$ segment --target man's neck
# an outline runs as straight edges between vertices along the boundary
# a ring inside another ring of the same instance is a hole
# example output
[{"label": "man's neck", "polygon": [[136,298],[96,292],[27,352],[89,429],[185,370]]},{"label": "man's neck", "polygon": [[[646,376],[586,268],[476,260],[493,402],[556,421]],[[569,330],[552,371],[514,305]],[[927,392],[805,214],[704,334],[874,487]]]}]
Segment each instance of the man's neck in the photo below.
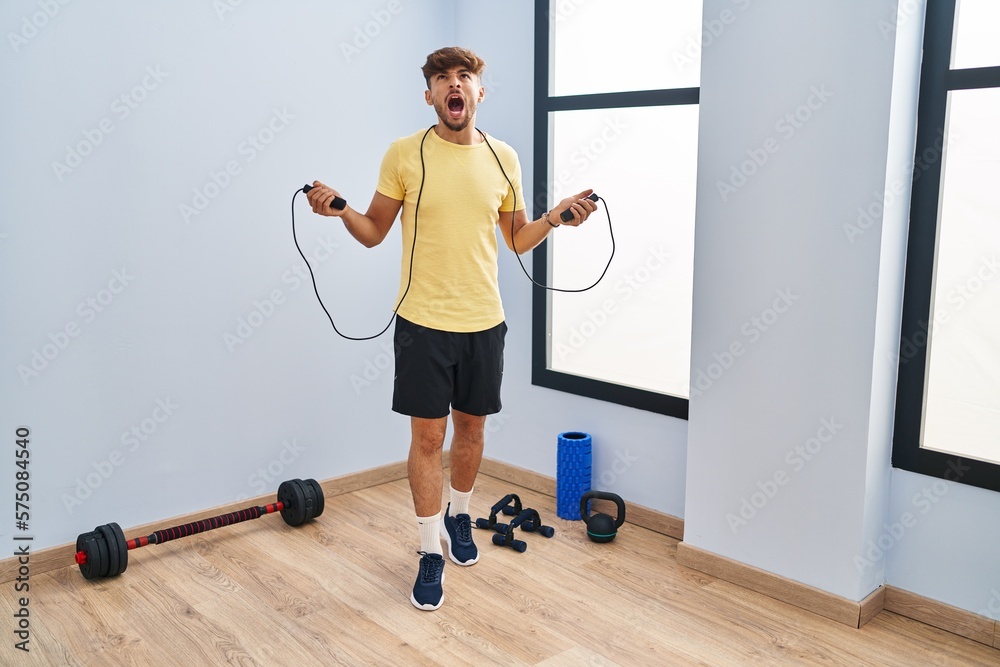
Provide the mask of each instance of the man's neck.
[{"label": "man's neck", "polygon": [[481,143],[482,139],[480,134],[475,128],[474,118],[463,130],[455,131],[447,127],[444,123],[440,121],[434,127],[435,133],[441,138],[451,143],[463,145],[472,145]]}]

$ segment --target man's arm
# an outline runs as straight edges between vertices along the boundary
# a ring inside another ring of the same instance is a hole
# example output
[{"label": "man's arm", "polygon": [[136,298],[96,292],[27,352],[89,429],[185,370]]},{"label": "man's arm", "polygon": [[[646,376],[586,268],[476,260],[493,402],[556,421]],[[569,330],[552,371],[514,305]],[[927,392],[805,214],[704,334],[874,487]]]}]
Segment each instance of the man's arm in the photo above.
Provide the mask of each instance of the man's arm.
[{"label": "man's arm", "polygon": [[[596,203],[585,198],[594,192],[589,189],[563,200],[543,217],[529,222],[525,208],[515,212],[500,212],[498,223],[508,248],[522,254],[537,247],[555,227],[564,225],[575,226],[582,224],[597,207]],[[574,216],[572,220],[565,222],[561,221],[560,214],[566,210],[570,210]]]},{"label": "man's arm", "polygon": [[321,215],[341,218],[349,233],[364,246],[371,248],[381,243],[389,232],[402,206],[402,201],[390,198],[376,191],[366,213],[362,214],[348,206],[341,210],[331,208],[330,203],[339,193],[318,181],[314,181],[312,190],[306,194],[314,212]]}]

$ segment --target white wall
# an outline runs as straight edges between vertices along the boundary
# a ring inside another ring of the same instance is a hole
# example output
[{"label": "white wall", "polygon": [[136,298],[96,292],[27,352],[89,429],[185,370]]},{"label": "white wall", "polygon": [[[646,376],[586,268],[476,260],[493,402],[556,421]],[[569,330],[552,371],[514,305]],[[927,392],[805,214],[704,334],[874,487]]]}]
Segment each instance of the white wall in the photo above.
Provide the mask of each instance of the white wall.
[{"label": "white wall", "polygon": [[[291,272],[300,262],[290,235],[289,202],[295,189],[317,177],[339,188],[354,205],[364,209],[374,190],[379,162],[390,140],[433,122],[433,112],[423,104],[420,67],[427,53],[454,39],[454,1],[240,3],[230,12],[216,13],[224,3],[177,2],[165,9],[132,2],[72,3],[48,18],[34,1],[21,0],[0,6],[3,31],[27,36],[0,47],[0,79],[5,83],[5,121],[0,132],[3,183],[0,258],[0,341],[0,425],[12,447],[16,426],[31,428],[31,531],[36,549],[72,540],[79,533],[112,520],[128,527],[275,490],[280,480],[296,477],[324,478],[404,459],[408,444],[408,420],[390,413],[391,372],[384,372],[386,338],[362,344],[336,337],[308,286]],[[399,238],[370,251],[351,241],[337,221],[313,216],[299,196],[300,242],[317,261],[321,293],[347,333],[377,332],[388,319],[398,282]],[[66,172],[52,164],[66,161],[67,147],[81,145],[82,157]],[[14,468],[1,476],[0,493],[12,498]],[[180,205],[205,208],[184,220]],[[241,344],[226,343],[225,333],[247,337]],[[37,350],[36,375],[24,374]],[[195,202],[194,190],[209,191],[209,199]],[[261,325],[238,330],[241,318]],[[351,384],[367,372],[371,385]],[[252,149],[250,134],[267,143]],[[219,175],[229,163],[236,175]],[[137,427],[142,441],[127,433]]]},{"label": "white wall", "polygon": [[883,539],[874,545],[886,554],[886,583],[996,620],[1000,620],[1000,539],[995,528],[1000,524],[1000,493],[900,470],[893,470],[891,501]]},{"label": "white wall", "polygon": [[[871,373],[872,382],[866,477],[866,491],[862,533],[865,537],[858,549],[854,565],[861,578],[861,592],[872,590],[885,581],[885,554],[868,548],[885,532],[890,500],[890,467],[897,375],[896,357],[899,347],[906,245],[914,158],[920,66],[923,32],[923,11],[907,14],[904,8],[895,21],[883,19],[878,25],[880,35],[895,41],[888,133],[885,185],[881,192],[877,188],[856,203],[857,207],[842,226],[850,245],[860,247],[881,241],[875,327],[874,352]],[[881,220],[870,217],[881,212]]]},{"label": "white wall", "polygon": [[865,475],[870,456],[889,454],[887,448],[873,450],[869,434],[880,244],[875,234],[865,243],[850,243],[842,227],[857,206],[885,188],[894,39],[884,39],[876,24],[893,10],[891,2],[866,0],[832,3],[771,2],[755,3],[709,0],[704,5],[705,21],[731,13],[723,32],[703,54],[699,150],[692,370],[724,367],[718,379],[690,402],[685,542],[852,599],[860,599],[878,584],[864,580],[852,561],[865,537],[866,496],[872,483],[883,496],[885,482]]}]

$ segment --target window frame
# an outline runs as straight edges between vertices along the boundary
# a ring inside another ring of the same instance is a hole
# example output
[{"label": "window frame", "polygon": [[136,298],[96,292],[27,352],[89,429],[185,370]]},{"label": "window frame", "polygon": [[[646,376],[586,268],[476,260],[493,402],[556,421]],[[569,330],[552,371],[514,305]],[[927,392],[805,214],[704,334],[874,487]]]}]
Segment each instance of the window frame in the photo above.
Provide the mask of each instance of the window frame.
[{"label": "window frame", "polygon": [[[548,210],[550,157],[549,117],[552,112],[565,111],[699,104],[700,87],[556,96],[550,95],[551,51],[551,1],[535,2],[535,71],[534,90],[533,219],[539,219]],[[531,381],[534,385],[688,420],[689,399],[554,370],[548,367],[548,336],[549,292],[542,287],[534,286],[532,297],[532,367]],[[547,239],[532,251],[532,273],[535,281],[544,285],[548,282],[549,248]]]},{"label": "window frame", "polygon": [[[1000,66],[959,69],[950,69],[957,5],[956,0],[927,0],[917,115],[917,131],[904,280],[904,291],[897,373],[897,386],[892,449],[892,467],[1000,492],[1000,465],[951,453],[925,449],[920,446],[923,417],[927,359],[936,241],[938,226],[944,144],[945,134],[949,91],[1000,87]],[[922,160],[921,156],[938,149],[943,153],[932,161]],[[941,147],[935,147],[935,141],[941,141]],[[907,348],[914,350],[911,354],[904,352]]]}]

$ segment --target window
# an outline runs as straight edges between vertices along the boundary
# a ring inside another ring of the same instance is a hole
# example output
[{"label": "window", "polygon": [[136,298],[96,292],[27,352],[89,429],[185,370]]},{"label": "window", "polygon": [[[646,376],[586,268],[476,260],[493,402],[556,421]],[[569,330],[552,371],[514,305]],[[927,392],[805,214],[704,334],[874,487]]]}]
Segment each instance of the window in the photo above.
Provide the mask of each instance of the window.
[{"label": "window", "polygon": [[929,0],[927,5],[908,243],[892,465],[908,470],[1000,491],[1000,188],[1000,41],[996,37],[1000,24],[1000,6],[993,0]]},{"label": "window", "polygon": [[[563,198],[592,186],[606,201],[614,226],[615,258],[598,286],[579,294],[535,289],[533,305],[533,384],[687,419],[688,405],[698,109],[701,47],[736,17],[736,6],[703,32],[701,1],[663,3],[657,0],[620,0],[616,3],[557,0],[536,3],[535,85],[534,214],[537,218]],[[605,211],[600,210],[581,228],[555,231],[533,254],[534,280],[559,288],[576,289],[592,284],[600,275],[613,248]]]}]

